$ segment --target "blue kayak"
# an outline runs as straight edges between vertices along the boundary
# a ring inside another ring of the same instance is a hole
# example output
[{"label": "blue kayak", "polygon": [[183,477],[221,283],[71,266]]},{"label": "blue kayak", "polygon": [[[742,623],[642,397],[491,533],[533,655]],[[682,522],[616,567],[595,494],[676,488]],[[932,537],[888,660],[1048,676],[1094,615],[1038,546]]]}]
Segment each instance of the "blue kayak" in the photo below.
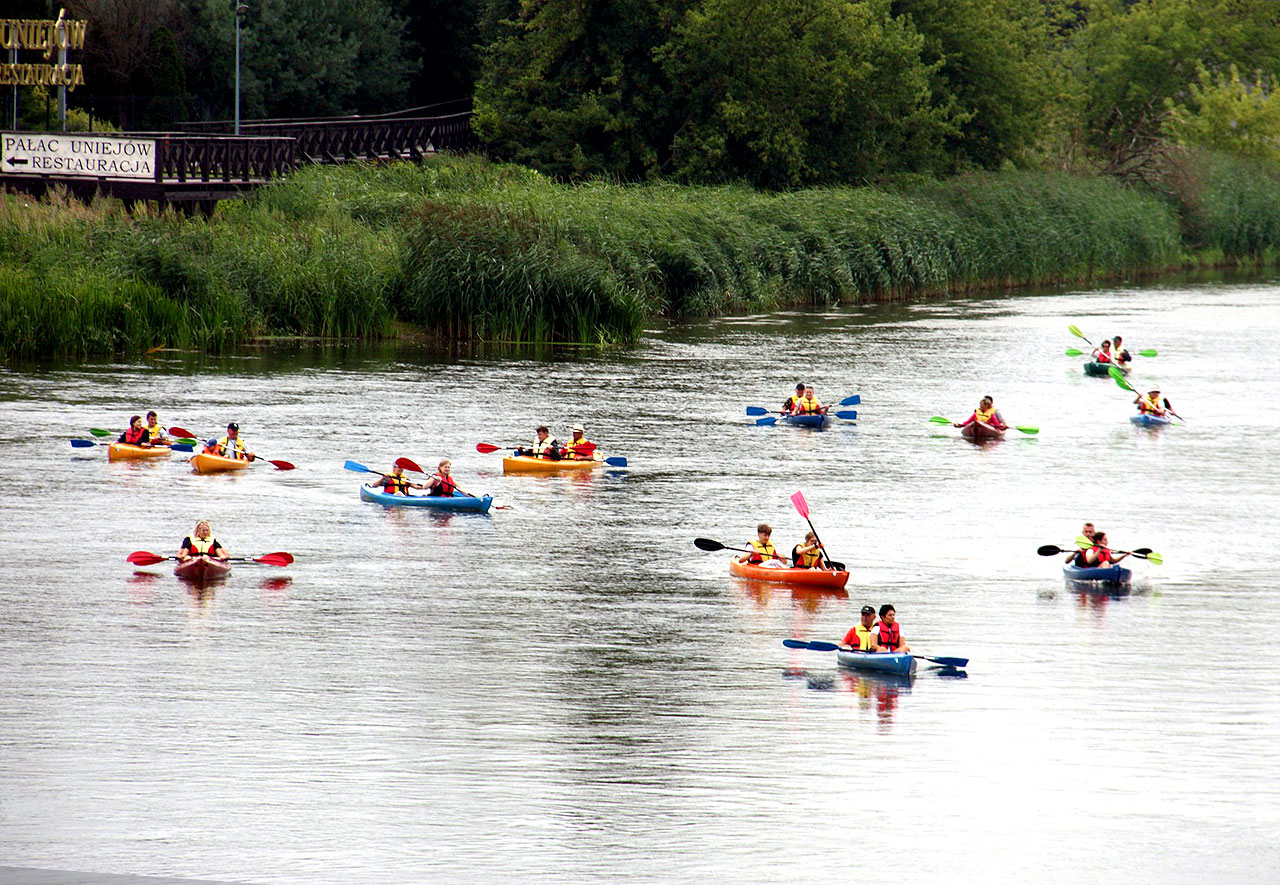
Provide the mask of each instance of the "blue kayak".
[{"label": "blue kayak", "polygon": [[467,496],[455,491],[453,497],[435,496],[416,496],[392,495],[361,485],[360,496],[362,500],[389,506],[423,507],[441,510],[464,511],[487,513],[492,503],[492,496],[475,497]]},{"label": "blue kayak", "polygon": [[1172,424],[1173,420],[1166,416],[1158,416],[1148,413],[1142,413],[1130,416],[1130,421],[1137,425],[1150,427],[1165,426]]},{"label": "blue kayak", "polygon": [[788,415],[782,417],[782,421],[790,425],[814,428],[822,428],[828,425],[831,419],[829,415],[819,414],[805,414],[803,415]]},{"label": "blue kayak", "polygon": [[839,665],[856,669],[890,673],[906,676],[913,675],[917,667],[916,659],[912,655],[905,653],[883,653],[847,651],[841,650],[836,652]]},{"label": "blue kayak", "polygon": [[1131,583],[1132,571],[1117,565],[1103,568],[1080,568],[1071,563],[1067,563],[1063,568],[1064,578],[1069,581],[1078,582],[1095,582],[1124,585]]}]

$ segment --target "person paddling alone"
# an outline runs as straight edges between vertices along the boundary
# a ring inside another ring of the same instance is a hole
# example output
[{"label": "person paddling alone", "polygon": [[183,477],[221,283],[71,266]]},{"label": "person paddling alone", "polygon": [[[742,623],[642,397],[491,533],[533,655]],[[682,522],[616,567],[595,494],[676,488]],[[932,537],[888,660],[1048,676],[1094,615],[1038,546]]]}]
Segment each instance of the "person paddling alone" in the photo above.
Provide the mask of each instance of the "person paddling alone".
[{"label": "person paddling alone", "polygon": [[864,605],[861,610],[861,618],[859,623],[849,630],[839,645],[845,650],[869,652],[878,652],[880,649],[877,631],[873,629],[877,611],[871,605]]},{"label": "person paddling alone", "polygon": [[1134,401],[1138,408],[1139,414],[1149,414],[1158,417],[1166,417],[1166,410],[1160,406],[1160,390],[1151,390],[1147,394],[1136,397]]},{"label": "person paddling alone", "polygon": [[876,629],[877,642],[881,651],[892,653],[910,653],[910,648],[902,638],[900,628],[896,621],[896,611],[893,605],[885,603],[879,609],[879,623]]},{"label": "person paddling alone", "polygon": [[220,439],[212,442],[206,446],[205,451],[222,457],[240,460],[254,461],[256,456],[251,452],[247,450],[239,436],[239,428],[238,423],[232,422],[227,425],[226,435]]},{"label": "person paddling alone", "polygon": [[994,406],[993,398],[989,395],[983,397],[974,412],[964,422],[954,423],[955,427],[962,428],[975,422],[992,427],[997,430],[1002,431],[1009,429],[1000,413]]},{"label": "person paddling alone", "polygon": [[439,462],[437,471],[428,481],[425,486],[428,496],[443,497],[453,497],[456,492],[465,496],[470,496],[458,487],[451,476],[451,460],[444,459]]},{"label": "person paddling alone", "polygon": [[229,555],[225,548],[213,537],[209,522],[205,520],[199,520],[196,525],[192,534],[184,539],[178,554],[179,561],[186,561],[199,556],[207,556],[218,559],[227,559]]},{"label": "person paddling alone", "polygon": [[135,415],[130,418],[129,428],[118,438],[117,442],[135,446],[148,448],[152,447],[151,438],[140,415]]}]

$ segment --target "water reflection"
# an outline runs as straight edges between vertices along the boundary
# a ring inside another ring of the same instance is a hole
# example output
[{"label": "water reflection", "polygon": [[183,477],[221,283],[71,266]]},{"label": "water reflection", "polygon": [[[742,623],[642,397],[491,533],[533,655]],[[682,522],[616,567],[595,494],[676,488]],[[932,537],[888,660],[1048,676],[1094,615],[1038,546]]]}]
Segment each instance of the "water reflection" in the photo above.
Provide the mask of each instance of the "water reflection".
[{"label": "water reflection", "polygon": [[883,730],[888,730],[893,724],[900,697],[910,694],[916,676],[856,671],[847,667],[839,667],[839,680],[843,691],[850,693],[858,711],[872,715]]}]

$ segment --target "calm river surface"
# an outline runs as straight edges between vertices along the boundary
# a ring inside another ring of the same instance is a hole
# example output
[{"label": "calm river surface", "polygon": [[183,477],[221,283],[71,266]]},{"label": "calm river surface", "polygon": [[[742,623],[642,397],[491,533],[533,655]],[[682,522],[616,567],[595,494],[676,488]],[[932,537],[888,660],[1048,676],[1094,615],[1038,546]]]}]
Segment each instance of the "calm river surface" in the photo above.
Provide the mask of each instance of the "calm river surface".
[{"label": "calm river surface", "polygon": [[[444,357],[416,349],[261,349],[222,359],[170,353],[146,362],[27,366],[0,371],[0,473],[7,500],[0,526],[0,865],[255,882],[569,881],[942,882],[1273,883],[1280,879],[1280,405],[1280,285],[1256,282],[1170,285],[735,318],[653,329],[635,351]],[[71,449],[68,440],[155,406],[170,423],[207,435],[234,419],[259,455],[295,462],[298,470],[195,477],[183,462],[108,464],[104,449]],[[787,498],[800,488],[829,551],[852,568],[847,596],[774,588],[729,577],[725,554],[695,550],[697,535],[741,545],[764,519],[788,549],[806,528]],[[838,671],[833,655],[784,649],[782,638],[838,639],[856,620],[859,606],[891,601],[915,651],[971,658],[967,679],[926,668],[906,685]],[[461,485],[511,505],[486,517],[386,510],[360,501],[346,458],[383,468],[401,454],[428,466],[447,453]],[[562,436],[579,419],[607,455],[626,455],[631,468],[583,477],[502,476],[500,456],[477,454],[475,443],[522,440],[543,420]],[[1131,427],[1132,397],[1064,355],[1070,324],[1160,353],[1137,363],[1133,383],[1161,388],[1188,423],[1156,432]],[[1137,562],[1129,595],[1073,593],[1039,544],[1069,545],[1090,518],[1120,547],[1153,547],[1165,565]],[[235,555],[290,550],[293,567],[237,566],[226,583],[200,594],[159,566],[137,574],[124,557],[139,548],[169,555],[201,516]],[[754,426],[744,406],[775,407],[804,378],[829,402],[859,392],[859,421],[822,432]],[[1040,426],[1040,434],[976,448],[928,416],[966,417],[985,392],[1012,423]]]}]

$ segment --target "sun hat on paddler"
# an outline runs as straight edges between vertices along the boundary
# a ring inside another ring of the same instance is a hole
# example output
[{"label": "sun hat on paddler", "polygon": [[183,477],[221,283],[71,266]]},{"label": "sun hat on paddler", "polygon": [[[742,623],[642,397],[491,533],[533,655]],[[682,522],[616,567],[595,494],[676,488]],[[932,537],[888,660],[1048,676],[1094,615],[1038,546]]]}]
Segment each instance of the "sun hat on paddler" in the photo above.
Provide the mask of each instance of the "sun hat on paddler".
[{"label": "sun hat on paddler", "polygon": [[584,432],[584,427],[580,424],[576,424],[571,427],[571,431],[576,432]]}]

